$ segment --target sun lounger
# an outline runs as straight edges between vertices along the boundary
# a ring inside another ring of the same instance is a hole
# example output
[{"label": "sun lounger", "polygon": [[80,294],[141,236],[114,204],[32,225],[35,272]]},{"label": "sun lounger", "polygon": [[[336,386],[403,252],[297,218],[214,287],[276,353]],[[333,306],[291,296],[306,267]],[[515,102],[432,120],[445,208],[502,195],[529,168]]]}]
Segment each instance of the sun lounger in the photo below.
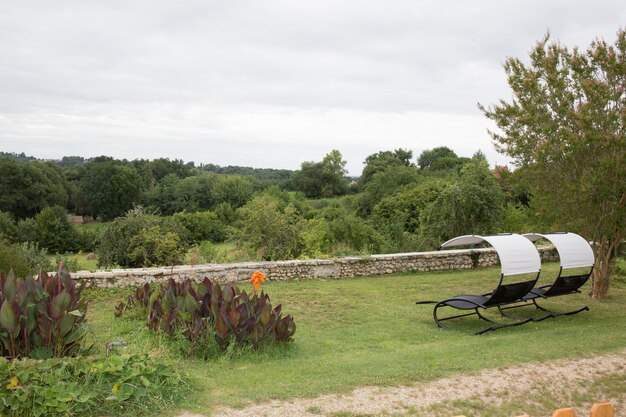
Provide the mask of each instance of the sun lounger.
[{"label": "sun lounger", "polygon": [[[574,233],[565,232],[561,233],[540,234],[534,233],[523,235],[532,242],[542,239],[546,239],[554,245],[559,255],[560,263],[560,269],[557,277],[552,284],[544,285],[534,288],[527,295],[521,298],[525,301],[532,301],[536,308],[549,314],[533,321],[540,321],[549,318],[564,315],[571,315],[590,310],[587,306],[575,310],[564,312],[556,312],[539,305],[538,300],[559,296],[580,293],[580,289],[588,280],[593,270],[594,262],[593,250],[585,239]],[[582,274],[581,269],[585,270]]]},{"label": "sun lounger", "polygon": [[[433,311],[433,317],[437,327],[443,327],[442,321],[468,316],[476,315],[481,319],[494,324],[475,333],[479,334],[507,327],[520,325],[533,320],[531,319],[521,320],[504,324],[491,320],[480,312],[492,308],[498,308],[502,306],[520,302],[534,287],[539,277],[541,265],[539,254],[535,247],[529,239],[517,234],[501,234],[484,236],[472,235],[461,236],[450,240],[441,245],[442,249],[452,247],[474,245],[487,243],[495,249],[500,259],[501,271],[499,283],[494,290],[488,293],[476,295],[459,295],[440,301],[419,301],[415,304],[435,304]],[[472,312],[446,317],[439,317],[439,310],[445,307],[466,311],[473,310]]]}]

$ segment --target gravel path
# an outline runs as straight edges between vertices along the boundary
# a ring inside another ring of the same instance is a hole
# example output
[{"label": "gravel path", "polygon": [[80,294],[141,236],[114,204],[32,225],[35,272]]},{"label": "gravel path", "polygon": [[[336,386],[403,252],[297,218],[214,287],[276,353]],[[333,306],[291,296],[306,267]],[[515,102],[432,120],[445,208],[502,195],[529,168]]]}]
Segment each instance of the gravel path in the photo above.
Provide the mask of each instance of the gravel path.
[{"label": "gravel path", "polygon": [[[253,404],[241,409],[220,407],[215,410],[211,417],[246,417],[250,416],[269,417],[308,417],[331,416],[343,413],[389,416],[393,414],[417,416],[428,415],[433,412],[431,407],[456,400],[479,399],[487,403],[496,405],[513,397],[520,398],[523,404],[525,398],[539,398],[547,393],[553,395],[587,387],[597,378],[605,376],[617,376],[626,383],[626,350],[577,360],[558,360],[483,371],[475,376],[461,375],[443,378],[431,382],[399,387],[363,387],[342,395],[324,395],[314,398],[300,398],[289,400],[273,400],[265,403]],[[607,399],[613,401],[617,416],[626,415],[626,397],[619,399]],[[585,404],[585,409],[576,410],[579,416],[588,415],[589,404]],[[178,417],[203,417],[196,414],[185,413]],[[598,397],[595,401],[605,400]],[[563,407],[570,405],[564,402]]]}]

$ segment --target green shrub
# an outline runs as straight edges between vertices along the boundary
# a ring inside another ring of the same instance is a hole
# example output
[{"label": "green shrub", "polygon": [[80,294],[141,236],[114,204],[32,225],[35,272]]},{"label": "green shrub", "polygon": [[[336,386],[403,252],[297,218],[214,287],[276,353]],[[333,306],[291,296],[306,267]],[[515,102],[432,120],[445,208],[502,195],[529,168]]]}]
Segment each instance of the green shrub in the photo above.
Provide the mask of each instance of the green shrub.
[{"label": "green shrub", "polygon": [[40,247],[46,247],[50,253],[59,253],[72,252],[78,249],[79,237],[75,226],[68,221],[65,209],[59,206],[45,207],[35,218],[37,224],[39,237],[38,240]]},{"label": "green shrub", "polygon": [[83,357],[59,359],[55,358],[42,361],[31,360],[9,361],[0,357],[0,406],[3,415],[14,417],[29,416],[61,416],[133,415],[150,412],[152,416],[160,410],[172,404],[184,391],[188,383],[172,366],[143,355],[117,355],[109,357]]},{"label": "green shrub", "polygon": [[[290,340],[296,329],[295,323],[290,315],[281,318],[282,305],[272,308],[268,295],[263,292],[259,294],[255,290],[251,296],[233,284],[227,284],[223,287],[205,277],[202,282],[195,283],[188,279],[182,282],[176,282],[171,279],[157,290],[152,289],[149,284],[137,288],[134,294],[129,297],[126,303],[119,304],[116,309],[116,316],[121,316],[128,308],[137,307],[144,310],[144,317],[148,317],[147,324],[150,329],[172,336],[182,334],[191,344],[191,353],[197,352],[198,341],[206,340],[212,333],[219,347],[223,352],[231,344],[244,347],[249,346],[257,350],[264,341],[280,342]],[[257,272],[253,277],[265,276]]]},{"label": "green shrub", "polygon": [[187,231],[187,235],[191,243],[196,243],[207,240],[214,242],[223,242],[226,238],[226,228],[224,223],[215,212],[207,211],[203,212],[196,212],[192,213],[184,212],[175,213],[172,217],[174,221],[180,224]]},{"label": "green shrub", "polygon": [[17,226],[17,231],[16,240],[19,242],[39,242],[39,229],[37,223],[34,218],[26,218],[18,221]]},{"label": "green shrub", "polygon": [[379,251],[383,244],[383,240],[379,233],[363,219],[341,207],[326,207],[315,217],[307,221],[302,234],[305,248],[304,252],[308,257],[341,256],[374,253]]},{"label": "green shrub", "polygon": [[85,320],[87,302],[85,298],[81,298],[80,289],[77,289],[67,270],[60,270],[54,276],[42,272],[36,279],[29,275],[22,279],[16,277],[12,271],[5,275],[0,273],[0,356],[8,358],[20,358],[24,357],[47,358],[54,356],[71,356],[79,354],[83,349],[82,343],[88,329]]},{"label": "green shrub", "polygon": [[79,247],[81,251],[86,252],[94,252],[99,245],[102,239],[102,236],[107,227],[107,223],[91,223],[89,224],[84,224],[78,227],[79,237]]},{"label": "green shrub", "polygon": [[286,204],[278,197],[267,192],[254,198],[238,211],[242,218],[242,227],[237,234],[237,242],[240,247],[248,248],[254,251],[264,260],[293,259],[299,257],[302,252],[303,246],[301,233],[303,224],[303,218],[295,205],[291,203]]},{"label": "green shrub", "polygon": [[143,229],[135,236],[131,237],[129,248],[129,256],[132,266],[141,266],[145,267],[163,265],[171,265],[180,264],[185,254],[186,250],[177,234],[173,232],[162,232],[160,225],[154,225],[150,227]]},{"label": "green shrub", "polygon": [[55,269],[58,269],[61,265],[70,272],[75,272],[81,269],[78,257],[73,254],[67,253],[63,255],[57,254],[55,257]]},{"label": "green shrub", "polygon": [[230,261],[229,255],[228,255],[226,250],[220,248],[210,241],[202,241],[194,246],[189,252],[188,261],[192,264],[221,263],[225,263]]},{"label": "green shrub", "polygon": [[103,266],[118,265],[124,267],[139,267],[143,265],[142,254],[138,252],[132,257],[131,240],[141,234],[143,229],[149,229],[154,226],[159,226],[160,233],[164,235],[171,233],[178,235],[181,247],[186,249],[187,241],[184,228],[181,227],[169,217],[166,218],[157,216],[130,212],[125,216],[117,219],[109,224],[102,235],[101,242],[96,251],[98,258],[98,265]]},{"label": "green shrub", "polygon": [[17,227],[14,219],[11,213],[0,211],[0,238],[4,238],[11,242],[16,242],[17,238]]},{"label": "green shrub", "polygon": [[48,271],[52,268],[48,258],[45,249],[40,249],[37,243],[30,242],[26,242],[19,244],[11,244],[0,237],[0,272],[7,274],[12,268],[17,276],[24,276],[30,274],[36,274],[42,271]]}]

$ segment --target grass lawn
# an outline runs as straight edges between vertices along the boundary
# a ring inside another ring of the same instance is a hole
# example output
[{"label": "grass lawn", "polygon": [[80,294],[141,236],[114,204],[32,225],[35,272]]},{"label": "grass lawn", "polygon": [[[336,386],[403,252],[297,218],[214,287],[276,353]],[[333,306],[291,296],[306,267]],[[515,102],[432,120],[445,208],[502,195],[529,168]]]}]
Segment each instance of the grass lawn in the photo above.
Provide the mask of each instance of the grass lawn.
[{"label": "grass lawn", "polygon": [[[488,291],[497,285],[499,268],[462,271],[419,273],[379,277],[321,281],[309,280],[282,282],[266,282],[263,287],[274,304],[283,303],[283,314],[293,314],[297,327],[294,343],[284,348],[267,348],[257,352],[235,352],[227,356],[206,361],[184,357],[175,344],[152,334],[141,321],[127,317],[113,318],[114,303],[123,300],[130,290],[94,290],[89,316],[99,346],[122,337],[132,352],[150,352],[156,355],[165,355],[190,374],[197,383],[184,405],[185,409],[206,413],[216,404],[241,406],[250,401],[262,401],[274,398],[287,399],[300,396],[315,396],[326,393],[346,392],[356,387],[367,385],[390,386],[430,380],[456,373],[469,373],[532,361],[582,357],[626,347],[626,284],[617,281],[606,300],[598,301],[586,297],[590,283],[583,288],[583,293],[550,300],[544,304],[555,309],[570,310],[587,304],[591,311],[476,336],[472,333],[486,324],[475,318],[461,319],[445,330],[436,329],[432,316],[432,305],[416,306],[415,300],[440,300],[456,294]],[[558,269],[558,264],[550,264],[545,269],[543,282]],[[519,314],[535,314],[531,307],[517,310]]]},{"label": "grass lawn", "polygon": [[98,269],[104,269],[97,266],[97,260],[93,260],[87,259],[88,253],[68,253],[61,255],[48,255],[48,259],[53,266],[53,269],[56,270],[57,262],[58,258],[65,260],[66,267],[69,266],[69,269],[77,271],[82,270],[91,271],[95,271]]}]

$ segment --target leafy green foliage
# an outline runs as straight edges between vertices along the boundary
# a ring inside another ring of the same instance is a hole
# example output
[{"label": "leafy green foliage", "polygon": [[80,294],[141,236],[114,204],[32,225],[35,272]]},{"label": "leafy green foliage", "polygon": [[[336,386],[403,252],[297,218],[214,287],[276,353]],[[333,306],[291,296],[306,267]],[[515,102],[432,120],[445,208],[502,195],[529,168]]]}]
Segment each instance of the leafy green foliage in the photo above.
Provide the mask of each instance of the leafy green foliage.
[{"label": "leafy green foliage", "polygon": [[17,226],[13,217],[10,213],[0,211],[0,238],[4,238],[10,242],[16,242],[17,238]]},{"label": "leafy green foliage", "polygon": [[40,161],[34,161],[26,162],[9,157],[0,157],[0,211],[8,212],[20,219],[33,216],[45,207],[53,205],[67,206],[68,196],[66,182],[61,173],[60,169],[52,164]]},{"label": "leafy green foliage", "polygon": [[132,264],[145,267],[163,265],[173,265],[180,264],[184,256],[186,249],[182,243],[180,238],[175,232],[162,232],[160,225],[154,225],[140,230],[138,234],[132,237],[128,248],[129,252],[128,256]]},{"label": "leafy green foliage", "polygon": [[45,417],[59,416],[114,415],[152,412],[152,415],[175,402],[187,388],[188,382],[173,366],[145,355],[116,355],[109,357],[96,356],[58,359],[54,358],[41,361],[30,360],[10,361],[0,358],[0,407],[4,415],[14,417],[28,416]]},{"label": "leafy green foliage", "polygon": [[377,153],[369,155],[364,162],[365,166],[364,166],[360,180],[360,185],[364,185],[368,183],[376,173],[384,171],[390,167],[395,166],[412,166],[411,160],[413,157],[412,151],[400,148],[393,151],[381,151]]},{"label": "leafy green foliage", "polygon": [[427,208],[438,198],[445,188],[449,186],[449,182],[438,178],[430,178],[422,182],[401,187],[397,192],[382,199],[374,208],[370,218],[375,227],[386,239],[386,251],[392,252],[413,251],[424,249],[431,249],[418,236],[422,226],[421,221]]},{"label": "leafy green foliage", "polygon": [[362,192],[359,197],[357,212],[362,216],[369,216],[377,203],[385,197],[394,193],[404,186],[411,184],[416,184],[423,180],[419,172],[416,168],[411,166],[398,165],[387,168],[386,170],[375,173],[371,179],[364,187]]},{"label": "leafy green foliage", "polygon": [[310,257],[339,256],[375,253],[379,251],[382,245],[382,238],[376,230],[366,221],[340,206],[330,206],[323,209],[305,224],[302,233],[304,244],[304,254]]},{"label": "leafy green foliage", "polygon": [[[101,237],[101,244],[96,250],[99,265],[107,266],[116,264],[121,266],[140,267],[148,263],[152,265],[163,260],[169,263],[175,258],[179,258],[186,248],[187,243],[184,229],[170,218],[166,218],[152,215],[130,212],[126,215],[118,218],[108,225]],[[169,257],[165,252],[166,248],[174,249],[176,257]],[[141,249],[142,242],[150,245],[147,249]]]},{"label": "leafy green foliage", "polygon": [[60,268],[58,272],[52,276],[42,273],[34,279],[31,275],[19,280],[12,271],[5,275],[0,273],[0,355],[7,358],[29,357],[44,358],[55,356],[72,356],[81,353],[83,340],[87,332],[85,318],[87,303],[86,298],[81,298],[80,289],[76,289],[75,285],[68,272]]},{"label": "leafy green foliage", "polygon": [[188,279],[178,283],[171,279],[157,290],[152,289],[148,284],[137,288],[127,301],[118,305],[116,309],[116,316],[121,316],[127,309],[140,306],[147,316],[147,324],[150,329],[170,335],[181,334],[191,343],[193,353],[196,349],[196,343],[205,339],[207,335],[213,334],[219,347],[223,351],[232,343],[238,346],[251,346],[256,350],[265,341],[279,342],[289,340],[295,332],[296,328],[293,319],[290,315],[282,317],[280,304],[273,309],[268,295],[263,292],[250,295],[233,284],[227,284],[223,287],[205,277],[203,281],[196,283]]},{"label": "leafy green foliage", "polygon": [[102,217],[106,219],[110,219],[120,216],[132,208],[138,200],[142,186],[141,178],[133,166],[107,157],[100,157],[92,160],[80,167],[79,182],[79,191],[82,199],[85,203],[84,212],[95,217]]},{"label": "leafy green foliage", "polygon": [[499,226],[502,214],[504,199],[500,188],[493,175],[489,170],[485,160],[473,159],[462,168],[460,178],[442,191],[432,204],[423,211],[421,222],[421,232],[423,236],[438,242],[442,242],[454,237],[466,234],[486,234],[494,232]]},{"label": "leafy green foliage", "polygon": [[37,243],[29,242],[20,243],[16,244],[12,244],[1,238],[0,239],[0,272],[7,274],[12,268],[17,276],[24,276],[30,274],[36,274],[42,271],[49,271],[52,267],[48,259],[46,251],[40,248]]},{"label": "leafy green foliage", "polygon": [[309,161],[301,163],[301,169],[295,172],[292,176],[291,180],[295,190],[303,192],[308,198],[316,198],[342,195],[346,193],[348,184],[345,176],[346,172],[345,168],[346,162],[338,150],[333,150],[325,156],[321,162],[313,162]]},{"label": "leafy green foliage", "polygon": [[528,64],[517,58],[507,58],[504,67],[514,98],[509,102],[503,100],[489,108],[479,106],[486,116],[495,121],[501,131],[490,133],[500,150],[512,157],[515,164],[524,169],[526,183],[530,186],[539,214],[556,227],[581,233],[586,238],[595,242],[596,259],[593,296],[604,297],[608,289],[611,257],[626,235],[626,165],[624,161],[626,114],[626,28],[618,30],[616,44],[610,45],[604,40],[593,41],[587,50],[569,49],[557,42],[550,43],[548,35],[531,50]]},{"label": "leafy green foliage", "polygon": [[[186,235],[191,243],[197,243],[203,241],[209,240],[215,243],[221,242],[225,240],[227,236],[226,227],[224,221],[220,219],[216,213],[209,211],[201,212],[182,212],[176,213],[172,216],[174,221],[180,224],[187,231]],[[229,204],[223,203],[229,207]]]},{"label": "leafy green foliage", "polygon": [[468,158],[459,158],[454,151],[444,146],[445,147],[438,147],[423,151],[418,158],[418,165],[421,170],[429,171],[430,173],[448,171],[452,171],[461,167],[464,163],[468,161]]},{"label": "leafy green foliage", "polygon": [[22,219],[17,222],[17,235],[16,240],[20,242],[38,242],[40,237],[38,224],[34,218],[25,218],[27,219]]},{"label": "leafy green foliage", "polygon": [[182,179],[174,174],[166,175],[155,188],[145,194],[142,198],[147,205],[163,215],[168,215],[185,211],[190,212],[211,210],[221,204],[226,204],[233,208],[240,207],[250,200],[254,192],[260,188],[260,184],[253,178],[231,175],[220,175],[198,172],[197,175],[190,176]]},{"label": "leafy green foliage", "polygon": [[295,205],[291,202],[287,203],[276,195],[267,192],[257,196],[239,210],[243,223],[238,236],[238,241],[241,246],[250,248],[258,253],[261,258],[266,260],[289,259],[297,258],[301,254],[303,246],[301,232],[302,217]]},{"label": "leafy green foliage", "polygon": [[210,241],[202,241],[192,247],[189,252],[186,262],[193,265],[197,264],[220,263],[234,262],[230,258],[227,249],[222,248]]},{"label": "leafy green foliage", "polygon": [[78,227],[79,239],[79,246],[81,251],[87,252],[91,252],[95,251],[100,244],[105,230],[108,227],[106,223],[86,223],[88,224],[83,224]]},{"label": "leafy green foliage", "polygon": [[79,240],[77,228],[68,221],[65,209],[59,206],[51,206],[43,209],[35,218],[38,234],[38,242],[40,247],[45,247],[51,253],[62,253],[74,251],[78,248]]}]

